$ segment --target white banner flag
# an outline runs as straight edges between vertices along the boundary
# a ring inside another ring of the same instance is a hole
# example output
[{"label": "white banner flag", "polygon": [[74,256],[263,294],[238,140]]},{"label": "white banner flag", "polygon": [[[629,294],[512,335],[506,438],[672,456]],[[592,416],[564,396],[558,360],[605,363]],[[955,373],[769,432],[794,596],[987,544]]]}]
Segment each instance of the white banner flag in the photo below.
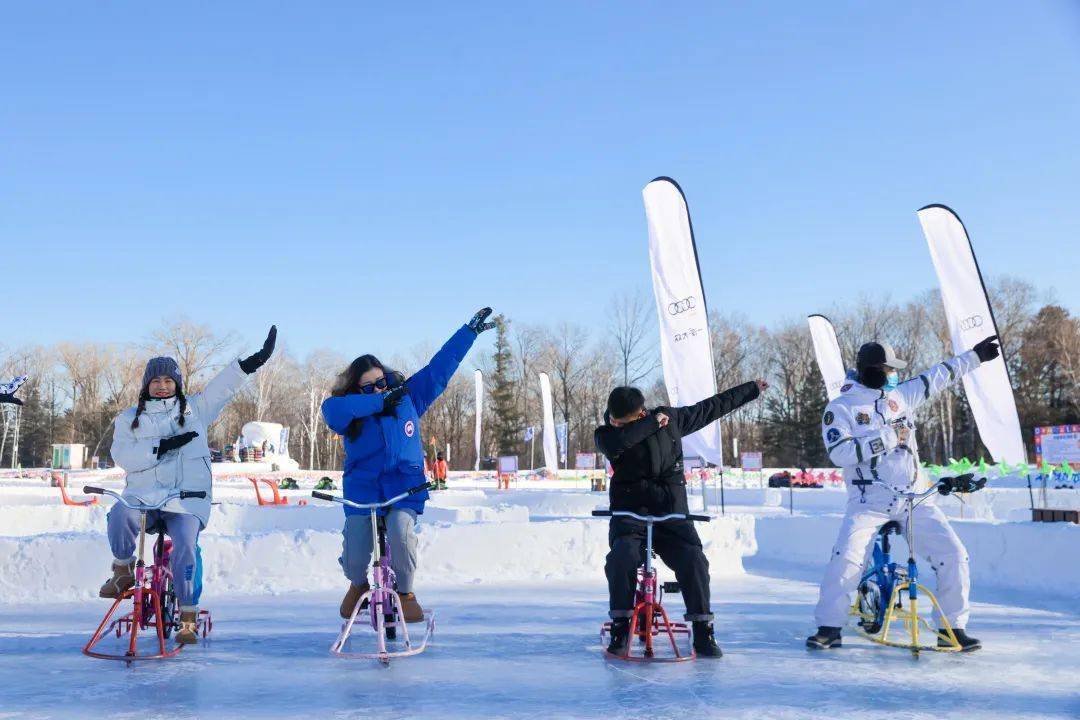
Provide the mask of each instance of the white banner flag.
[{"label": "white banner flag", "polygon": [[475,394],[475,442],[476,461],[474,470],[479,472],[481,457],[481,440],[482,418],[483,384],[483,376],[481,370],[477,369],[474,374]]},{"label": "white banner flag", "polygon": [[[686,200],[678,184],[670,178],[660,177],[645,186],[643,194],[648,223],[650,260],[659,322],[661,352],[666,389],[672,406],[690,405],[717,394],[706,304],[701,280],[694,237]],[[721,423],[715,422],[683,440],[684,454],[689,457],[698,456],[711,463],[722,465]]]},{"label": "white banner flag", "polygon": [[834,327],[829,319],[819,314],[807,316],[817,362],[825,384],[828,400],[832,400],[839,396],[841,387],[845,382],[846,371]]},{"label": "white banner flag", "polygon": [[[955,355],[970,350],[977,342],[998,333],[983,281],[968,234],[958,216],[948,206],[930,205],[919,210],[918,214],[938,277]],[[963,381],[968,401],[982,440],[995,461],[1016,464],[1027,461],[1014,397],[1007,368],[1003,356],[964,376]]]},{"label": "white banner flag", "polygon": [[546,373],[540,372],[539,376],[543,410],[543,444],[544,466],[551,472],[555,473],[558,469],[558,457],[550,380]]}]

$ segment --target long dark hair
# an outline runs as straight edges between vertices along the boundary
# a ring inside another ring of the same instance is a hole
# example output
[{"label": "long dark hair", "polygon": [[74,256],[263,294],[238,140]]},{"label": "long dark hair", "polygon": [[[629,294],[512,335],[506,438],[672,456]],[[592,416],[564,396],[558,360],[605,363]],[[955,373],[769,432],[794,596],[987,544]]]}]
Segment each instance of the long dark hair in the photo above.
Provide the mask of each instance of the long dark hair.
[{"label": "long dark hair", "polygon": [[[151,399],[148,388],[145,388],[140,394],[135,416],[131,424],[131,429],[134,430],[139,426],[139,417],[145,410],[146,402]],[[178,386],[176,396],[179,403],[179,425],[182,427],[185,423],[185,411],[187,403],[186,398]]]},{"label": "long dark hair", "polygon": [[[378,358],[370,354],[364,354],[352,361],[346,370],[338,375],[337,380],[331,390],[331,396],[338,397],[360,393],[359,386],[361,376],[368,371],[376,368],[382,370],[385,375],[389,376],[392,371],[383,365]],[[354,441],[359,435],[363,424],[363,418],[354,418],[346,428],[344,435]]]}]

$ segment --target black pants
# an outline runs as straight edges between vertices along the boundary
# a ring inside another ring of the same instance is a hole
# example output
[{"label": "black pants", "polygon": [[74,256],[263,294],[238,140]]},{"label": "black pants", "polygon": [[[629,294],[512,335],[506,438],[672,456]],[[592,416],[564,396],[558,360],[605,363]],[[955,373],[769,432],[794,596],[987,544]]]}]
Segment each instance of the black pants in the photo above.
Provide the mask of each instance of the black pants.
[{"label": "black pants", "polygon": [[[714,618],[710,611],[709,564],[702,549],[702,544],[692,522],[686,520],[657,523],[653,525],[653,548],[667,566],[673,570],[680,587],[687,612],[684,618],[688,621],[710,621]],[[610,613],[611,618],[630,617],[633,609],[638,567],[643,563],[646,538],[646,523],[629,518],[616,517],[611,520],[609,528],[609,551],[604,569],[609,583]]]}]

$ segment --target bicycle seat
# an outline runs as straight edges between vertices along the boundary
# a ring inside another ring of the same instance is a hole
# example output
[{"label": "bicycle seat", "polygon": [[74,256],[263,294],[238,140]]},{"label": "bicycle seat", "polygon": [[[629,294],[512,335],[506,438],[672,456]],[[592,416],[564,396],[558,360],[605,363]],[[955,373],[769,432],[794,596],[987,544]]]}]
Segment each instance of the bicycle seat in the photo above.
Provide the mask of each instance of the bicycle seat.
[{"label": "bicycle seat", "polygon": [[884,537],[892,533],[899,535],[903,532],[900,524],[897,520],[893,520],[886,523],[879,529],[878,534]]}]

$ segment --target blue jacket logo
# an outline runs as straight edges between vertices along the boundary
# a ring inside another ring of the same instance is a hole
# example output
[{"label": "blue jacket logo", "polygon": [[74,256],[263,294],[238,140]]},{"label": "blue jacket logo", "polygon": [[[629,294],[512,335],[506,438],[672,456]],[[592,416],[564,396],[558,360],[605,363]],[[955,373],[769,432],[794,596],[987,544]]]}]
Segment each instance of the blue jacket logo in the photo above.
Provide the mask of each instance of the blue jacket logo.
[{"label": "blue jacket logo", "polygon": [[413,420],[408,420],[404,425],[404,431],[406,436],[411,438],[414,434],[415,430],[415,426]]}]

